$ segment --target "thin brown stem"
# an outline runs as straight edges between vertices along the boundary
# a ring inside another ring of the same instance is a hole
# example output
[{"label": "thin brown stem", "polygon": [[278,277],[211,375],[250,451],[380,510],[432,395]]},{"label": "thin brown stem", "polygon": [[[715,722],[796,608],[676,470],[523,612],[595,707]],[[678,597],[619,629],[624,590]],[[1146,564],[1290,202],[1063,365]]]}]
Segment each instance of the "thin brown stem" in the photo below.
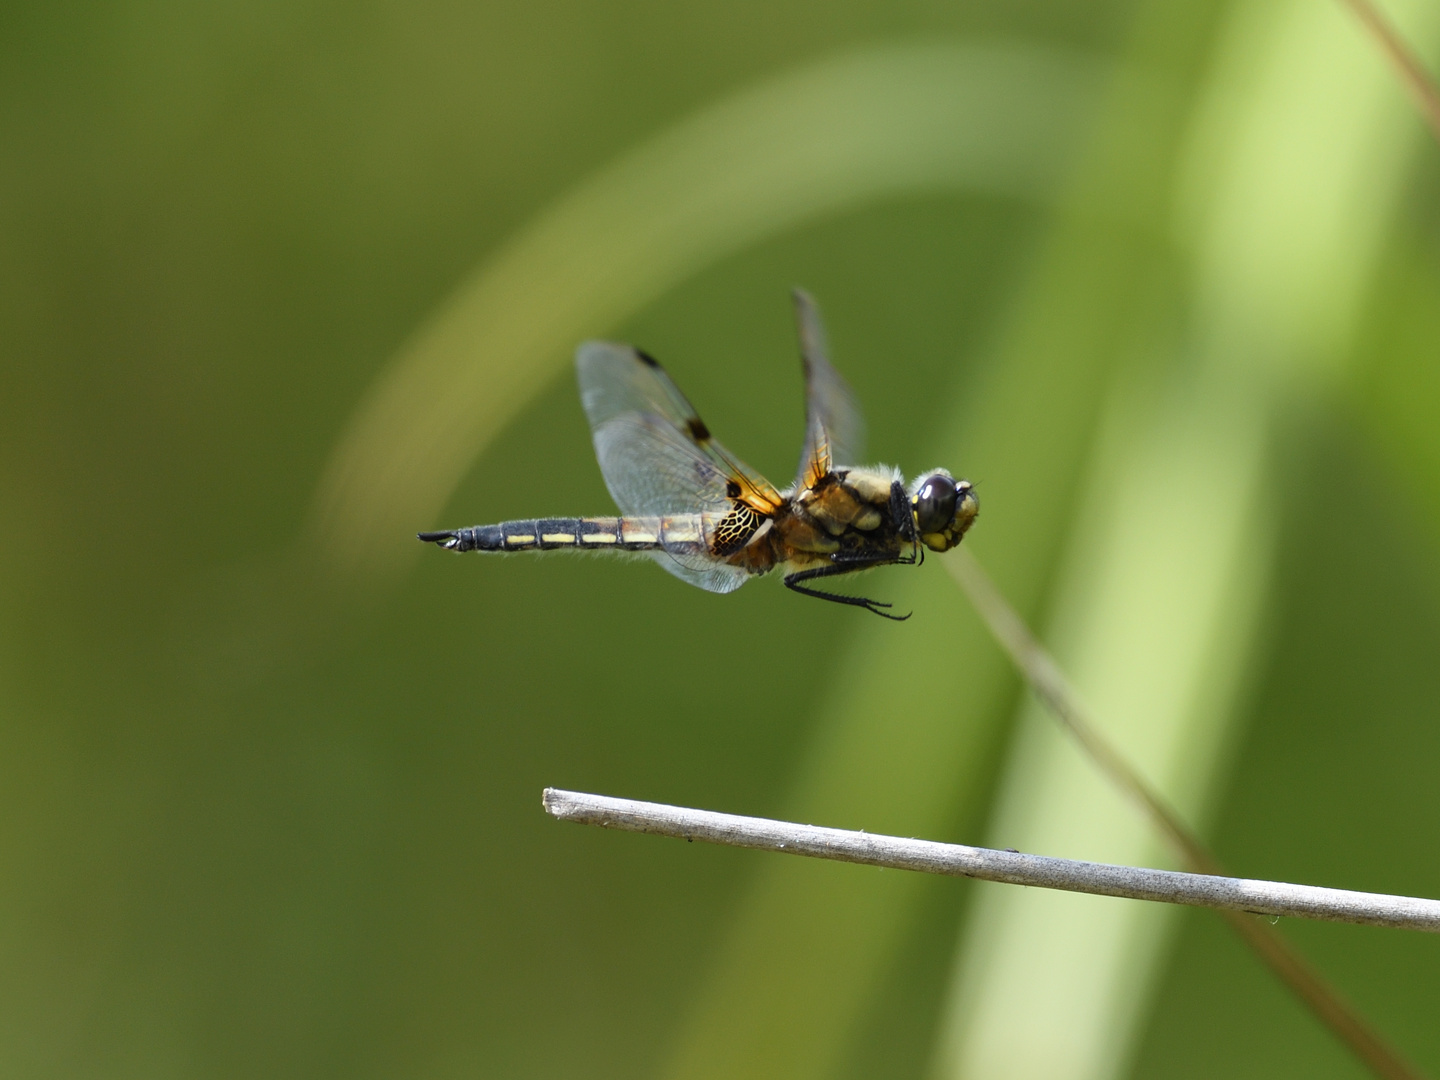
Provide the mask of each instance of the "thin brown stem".
[{"label": "thin brown stem", "polygon": [[[963,546],[942,560],[994,636],[1036,694],[1107,778],[1134,802],[1151,821],[1187,869],[1198,874],[1224,875],[1220,862],[1168,802],[1096,728],[1080,698],[1059,667],[975,559]],[[1363,1063],[1384,1080],[1422,1080],[1423,1075],[1400,1056],[1274,928],[1241,911],[1227,911],[1224,916],[1257,955]]]},{"label": "thin brown stem", "polygon": [[1355,15],[1376,42],[1425,118],[1437,140],[1440,141],[1440,89],[1415,54],[1376,7],[1368,0],[1341,0]]}]

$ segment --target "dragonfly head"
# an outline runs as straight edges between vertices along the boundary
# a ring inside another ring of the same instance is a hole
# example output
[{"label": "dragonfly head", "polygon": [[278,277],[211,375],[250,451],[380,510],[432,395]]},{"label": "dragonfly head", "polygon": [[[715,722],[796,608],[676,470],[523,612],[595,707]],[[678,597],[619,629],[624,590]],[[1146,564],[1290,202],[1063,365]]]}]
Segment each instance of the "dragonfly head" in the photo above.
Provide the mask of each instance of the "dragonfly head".
[{"label": "dragonfly head", "polygon": [[978,502],[969,481],[956,480],[943,470],[935,470],[917,481],[911,493],[912,514],[916,532],[921,542],[933,551],[944,552],[958,545],[978,513]]}]

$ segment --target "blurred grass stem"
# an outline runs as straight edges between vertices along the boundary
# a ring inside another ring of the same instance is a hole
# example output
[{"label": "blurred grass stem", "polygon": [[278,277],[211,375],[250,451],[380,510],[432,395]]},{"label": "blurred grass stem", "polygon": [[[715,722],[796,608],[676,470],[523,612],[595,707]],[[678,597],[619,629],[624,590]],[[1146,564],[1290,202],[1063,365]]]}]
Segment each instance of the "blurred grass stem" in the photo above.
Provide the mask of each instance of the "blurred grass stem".
[{"label": "blurred grass stem", "polygon": [[1378,9],[1368,0],[1341,0],[1360,21],[1375,40],[1398,75],[1405,88],[1421,111],[1437,140],[1440,141],[1440,89],[1414,53]]},{"label": "blurred grass stem", "polygon": [[630,831],[868,865],[1076,892],[1230,910],[1250,922],[1254,915],[1288,916],[1440,932],[1440,901],[1081,861],[830,828],[547,788],[543,797],[544,809],[558,820]]},{"label": "blurred grass stem", "polygon": [[[1196,875],[1226,877],[1220,862],[1170,805],[1096,728],[1079,696],[1061,670],[971,553],[962,546],[942,560],[990,631],[1044,705],[1112,783],[1141,808],[1187,869]],[[1388,1080],[1421,1080],[1422,1074],[1400,1057],[1306,960],[1270,926],[1246,915],[1259,908],[1203,904],[1217,909],[1258,956],[1375,1074]]]}]

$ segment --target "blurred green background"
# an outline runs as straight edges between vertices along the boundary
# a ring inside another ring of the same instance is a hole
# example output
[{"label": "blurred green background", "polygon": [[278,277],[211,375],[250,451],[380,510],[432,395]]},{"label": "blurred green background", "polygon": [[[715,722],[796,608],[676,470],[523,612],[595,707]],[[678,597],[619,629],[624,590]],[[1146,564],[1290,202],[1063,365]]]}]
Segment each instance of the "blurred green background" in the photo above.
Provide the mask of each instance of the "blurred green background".
[{"label": "blurred green background", "polygon": [[[916,612],[903,626],[801,599],[767,581],[715,598],[644,565],[575,558],[456,559],[414,544],[413,531],[538,515],[610,512],[567,365],[578,337],[632,339],[660,357],[728,445],[777,482],[791,475],[803,428],[787,289],[803,283],[825,307],[835,358],[868,410],[871,455],[914,473],[939,463],[977,482],[984,511],[969,545],[1048,639],[1115,737],[1198,823],[1236,873],[1354,888],[1440,896],[1440,151],[1348,13],[1326,0],[761,4],[156,3],[7,5],[0,12],[0,1074],[17,1077],[857,1077],[1364,1076],[1359,1066],[1210,915],[938,880],[559,826],[539,810],[545,785],[1077,856],[1168,864],[1145,830],[1037,715],[940,564],[871,575],[866,591]],[[1440,942],[1418,934],[1287,922],[1278,927],[1417,1064],[1440,1073]],[[1440,9],[1399,0],[1386,8],[1432,64],[1440,57]]]}]

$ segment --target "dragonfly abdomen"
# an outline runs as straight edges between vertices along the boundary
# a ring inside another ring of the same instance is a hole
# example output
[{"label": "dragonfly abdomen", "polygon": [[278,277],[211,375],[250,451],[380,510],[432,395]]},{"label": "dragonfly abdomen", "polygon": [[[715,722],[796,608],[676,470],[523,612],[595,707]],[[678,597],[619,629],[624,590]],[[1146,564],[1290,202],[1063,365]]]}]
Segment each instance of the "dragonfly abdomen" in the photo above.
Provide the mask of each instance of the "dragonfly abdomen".
[{"label": "dragonfly abdomen", "polygon": [[663,548],[674,550],[694,546],[698,552],[704,549],[700,515],[677,515],[670,517],[646,517],[562,518],[518,520],[455,530],[419,534],[420,539],[454,551],[506,552],[563,549],[645,551]]}]

